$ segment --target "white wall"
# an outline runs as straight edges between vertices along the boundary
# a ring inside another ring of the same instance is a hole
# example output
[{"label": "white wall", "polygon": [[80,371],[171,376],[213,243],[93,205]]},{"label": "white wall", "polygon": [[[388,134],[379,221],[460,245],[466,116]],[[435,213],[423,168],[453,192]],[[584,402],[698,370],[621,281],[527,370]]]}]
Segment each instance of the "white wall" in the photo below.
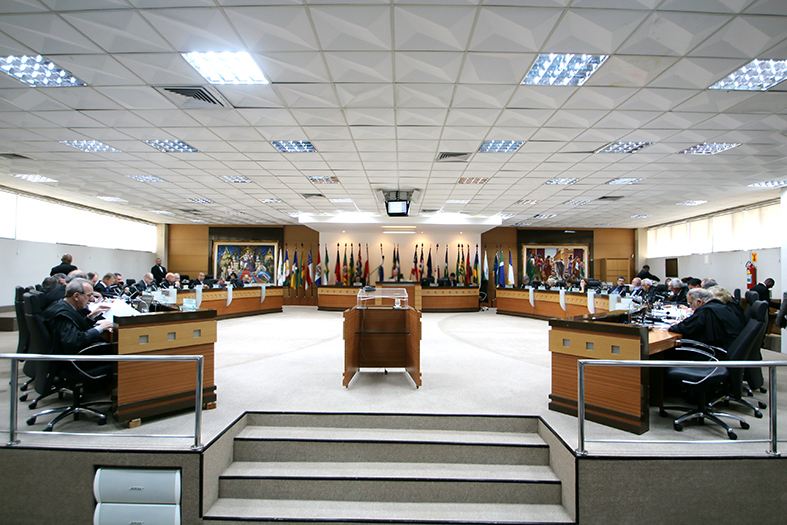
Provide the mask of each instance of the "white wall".
[{"label": "white wall", "polygon": [[[483,267],[483,250],[480,244],[482,235],[475,233],[466,233],[428,232],[412,234],[385,234],[379,231],[353,231],[351,235],[339,232],[320,232],[321,255],[324,259],[324,248],[327,243],[330,260],[330,268],[333,273],[336,261],[336,244],[340,243],[340,255],[343,260],[345,243],[347,243],[349,261],[349,245],[353,242],[355,258],[358,252],[358,242],[363,245],[362,253],[364,262],[366,258],[366,244],[369,244],[370,271],[372,272],[381,263],[380,246],[382,242],[385,259],[384,274],[387,279],[391,274],[393,245],[398,243],[400,250],[400,263],[404,279],[409,279],[415,245],[419,246],[418,250],[419,258],[421,251],[420,245],[424,244],[424,268],[428,258],[429,246],[432,246],[433,271],[435,271],[439,262],[442,276],[444,265],[446,244],[449,248],[449,268],[451,272],[455,271],[457,244],[465,245],[465,260],[467,256],[467,244],[471,245],[471,263],[475,258],[476,243],[479,245],[479,268]],[[437,261],[438,253],[436,248],[439,243],[439,261]],[[313,250],[313,257],[316,262],[316,254]],[[292,247],[290,247],[290,257],[292,257]],[[330,284],[335,283],[332,278]]]},{"label": "white wall", "polygon": [[0,307],[13,305],[14,287],[18,285],[25,286],[39,284],[49,275],[51,268],[59,264],[63,254],[70,253],[73,257],[73,264],[85,272],[94,271],[102,275],[108,272],[119,272],[126,278],[140,279],[144,273],[148,272],[154,263],[157,255],[153,253],[112,249],[91,248],[84,246],[53,244],[12,240],[0,238],[0,273],[4,279],[3,291],[0,295]]},{"label": "white wall", "polygon": [[[665,275],[665,258],[649,258],[644,264],[649,264],[651,273],[663,279],[667,277],[683,277],[690,276],[698,278],[713,277],[722,286],[732,291],[736,288],[741,288],[742,292],[746,290],[746,270],[745,265],[750,259],[752,251],[732,251],[715,253],[677,257],[679,276]],[[776,299],[781,297],[784,284],[780,282],[781,270],[781,248],[754,250],[757,255],[757,281],[761,282],[771,276],[776,282],[772,292],[772,297]]]}]

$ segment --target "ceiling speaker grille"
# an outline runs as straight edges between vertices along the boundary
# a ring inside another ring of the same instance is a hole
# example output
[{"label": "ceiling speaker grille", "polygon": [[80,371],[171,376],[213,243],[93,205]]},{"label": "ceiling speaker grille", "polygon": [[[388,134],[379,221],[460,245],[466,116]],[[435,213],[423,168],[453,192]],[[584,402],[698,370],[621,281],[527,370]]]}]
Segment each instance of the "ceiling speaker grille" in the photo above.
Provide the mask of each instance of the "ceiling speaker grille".
[{"label": "ceiling speaker grille", "polygon": [[598,200],[616,201],[623,198],[623,196],[603,196],[597,199]]},{"label": "ceiling speaker grille", "polygon": [[319,193],[304,193],[300,195],[305,199],[318,198],[324,198],[324,195]]},{"label": "ceiling speaker grille", "polygon": [[164,87],[163,89],[169,92],[210,104],[224,106],[221,102],[203,87]]}]

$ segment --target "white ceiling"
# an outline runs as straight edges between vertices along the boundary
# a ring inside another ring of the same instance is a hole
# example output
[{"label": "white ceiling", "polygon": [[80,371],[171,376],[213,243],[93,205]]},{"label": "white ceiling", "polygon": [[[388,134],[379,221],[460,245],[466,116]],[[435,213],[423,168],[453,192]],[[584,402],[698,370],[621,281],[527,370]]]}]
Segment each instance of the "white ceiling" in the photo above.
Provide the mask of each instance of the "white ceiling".
[{"label": "white ceiling", "polygon": [[[502,224],[529,223],[535,227],[642,227],[777,198],[780,190],[753,189],[748,184],[787,177],[787,82],[766,92],[720,92],[706,88],[754,58],[787,58],[787,3],[783,0],[343,0],[3,0],[0,4],[0,55],[41,54],[89,84],[80,88],[31,88],[0,73],[0,153],[15,153],[33,160],[0,159],[0,186],[53,197],[156,222],[187,223],[194,219],[223,224],[297,224],[290,211],[328,219],[340,210],[384,213],[375,190],[422,190],[414,211],[437,210],[487,217],[500,213],[517,214]],[[250,51],[271,85],[213,86],[234,108],[185,109],[155,89],[164,86],[203,86],[208,84],[181,56],[182,51]],[[612,55],[583,87],[520,86],[521,81],[540,52],[586,52]],[[474,152],[488,139],[527,141],[516,154],[474,153],[467,163],[435,163],[438,152]],[[742,146],[713,156],[677,155],[679,151],[701,142],[741,142]],[[612,141],[656,141],[641,153],[622,155],[590,153]],[[200,153],[164,154],[143,143],[144,139],[179,139],[198,149]],[[311,140],[318,154],[280,154],[270,145],[270,140]],[[62,140],[98,140],[123,153],[85,153],[58,143]],[[59,181],[38,185],[12,176],[19,173],[36,173]],[[628,186],[605,185],[613,177],[643,177],[643,182]],[[579,177],[573,186],[544,185],[552,177]],[[336,176],[340,184],[313,185],[307,176]],[[457,185],[460,177],[489,177],[486,185]],[[156,175],[166,182],[141,184],[127,175]],[[217,177],[240,174],[253,183],[226,183]],[[98,200],[99,196],[119,197],[129,202],[118,204]],[[676,206],[687,200],[708,200],[701,206]],[[193,204],[190,197],[210,198],[215,204]],[[261,204],[259,198],[281,198],[282,204]],[[584,206],[564,205],[568,200],[591,200]],[[536,205],[516,205],[521,199],[541,199]],[[532,219],[539,213],[556,214],[554,219]],[[623,196],[617,201],[597,201],[602,196]],[[333,203],[328,199],[352,199],[353,203]],[[421,212],[414,223],[431,215]]]}]

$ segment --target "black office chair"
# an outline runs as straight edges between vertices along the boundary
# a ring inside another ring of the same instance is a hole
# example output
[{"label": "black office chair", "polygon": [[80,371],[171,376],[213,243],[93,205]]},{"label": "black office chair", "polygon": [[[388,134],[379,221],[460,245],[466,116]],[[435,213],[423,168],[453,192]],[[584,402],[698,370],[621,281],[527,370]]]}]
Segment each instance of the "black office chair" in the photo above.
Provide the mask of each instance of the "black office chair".
[{"label": "black office chair", "polygon": [[[720,417],[724,417],[737,420],[743,429],[748,429],[749,425],[744,419],[738,416],[717,411],[707,400],[718,393],[730,393],[736,384],[740,385],[742,381],[742,370],[730,368],[702,368],[672,367],[667,369],[666,377],[681,386],[687,397],[691,397],[696,400],[695,408],[672,406],[660,408],[660,416],[667,417],[667,410],[689,410],[673,421],[675,431],[682,431],[684,422],[693,419],[698,419],[699,424],[704,424],[705,418],[726,429],[729,439],[737,439],[737,435]],[[726,360],[745,360],[749,354],[761,327],[760,322],[752,318],[746,325],[727,351],[721,348],[708,346],[694,341],[678,341],[683,344],[677,350],[705,357],[710,361],[720,362],[720,354]]]},{"label": "black office chair", "polygon": [[[744,313],[746,319],[755,319],[763,323],[754,348],[750,360],[755,361],[762,361],[761,349],[764,343],[765,338],[769,322],[769,305],[767,301],[761,301],[757,300]],[[764,380],[761,368],[752,368],[744,370],[744,379],[748,385],[747,390],[749,396],[753,395],[752,391],[759,389],[762,394],[768,392],[764,387]],[[767,408],[764,402],[757,400],[761,408]]]},{"label": "black office chair", "polygon": [[757,301],[760,299],[759,295],[756,291],[748,290],[747,290],[744,295],[746,303],[747,308],[752,305]]},{"label": "black office chair", "polygon": [[125,283],[127,288],[131,289],[137,281],[134,279],[127,279]]},{"label": "black office chair", "polygon": [[733,292],[733,299],[739,303],[740,305],[741,299],[741,290],[738,288],[736,288]]},{"label": "black office chair", "polygon": [[[110,401],[85,403],[85,394],[92,387],[103,387],[107,386],[114,370],[112,364],[101,364],[95,367],[92,362],[84,363],[63,363],[55,361],[35,361],[36,366],[35,377],[35,390],[44,397],[56,393],[62,394],[62,389],[68,389],[73,396],[70,405],[48,409],[35,414],[26,421],[28,425],[36,424],[37,418],[50,414],[59,414],[43,429],[50,432],[58,422],[71,415],[78,421],[80,414],[89,414],[97,417],[99,426],[105,424],[107,419],[106,415],[91,407],[101,405],[111,405]],[[24,303],[25,315],[30,334],[30,348],[34,353],[51,354],[53,348],[51,335],[43,319],[41,306],[44,302],[43,293],[31,292],[24,295]],[[83,350],[79,353],[107,353],[110,345],[106,343],[99,343]]]},{"label": "black office chair", "polygon": [[784,292],[780,307],[775,320],[776,325],[783,329],[787,327],[787,292]]},{"label": "black office chair", "polygon": [[[23,295],[34,288],[32,287],[26,287],[16,286],[14,304],[17,323],[18,335],[18,340],[17,353],[28,353],[30,344],[30,337],[24,313]],[[31,361],[26,361],[23,366],[23,372],[29,379],[20,387],[20,391],[26,392],[34,380],[35,367],[35,363]],[[27,392],[20,397],[20,401],[26,401],[28,397]]]}]

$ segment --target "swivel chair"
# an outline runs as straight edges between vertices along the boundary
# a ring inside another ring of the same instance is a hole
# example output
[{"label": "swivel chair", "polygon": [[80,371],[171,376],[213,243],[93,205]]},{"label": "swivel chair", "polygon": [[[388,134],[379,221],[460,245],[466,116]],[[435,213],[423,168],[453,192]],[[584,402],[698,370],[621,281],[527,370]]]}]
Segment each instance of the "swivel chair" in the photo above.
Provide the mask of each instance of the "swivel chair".
[{"label": "swivel chair", "polygon": [[747,308],[753,305],[756,301],[760,300],[759,294],[755,291],[749,290],[747,290],[744,295],[746,303]]},{"label": "swivel chair", "polygon": [[[23,295],[27,292],[33,289],[33,287],[26,287],[16,286],[14,304],[17,323],[18,335],[18,340],[17,353],[28,353],[30,344],[30,337],[29,332],[24,314]],[[35,367],[35,363],[31,361],[26,361],[23,366],[23,372],[29,379],[20,387],[20,391],[26,392],[34,380]],[[27,392],[20,397],[20,401],[26,401],[28,397]]]},{"label": "swivel chair", "polygon": [[[675,406],[668,406],[660,409],[660,416],[667,417],[667,410],[689,410],[673,421],[673,426],[676,431],[682,431],[684,422],[696,418],[701,426],[706,419],[724,428],[729,438],[735,440],[737,436],[730,426],[720,418],[724,417],[739,421],[741,428],[748,429],[749,425],[744,419],[738,416],[717,411],[713,405],[708,402],[709,397],[721,392],[731,392],[730,388],[736,384],[741,385],[741,369],[673,367],[667,369],[666,378],[679,384],[688,397],[692,396],[696,401],[695,408]],[[691,352],[705,357],[710,361],[718,362],[720,359],[717,354],[726,354],[726,360],[745,360],[754,344],[761,327],[761,322],[751,318],[727,351],[721,348],[708,346],[698,342],[685,340],[679,341],[678,351]]]},{"label": "swivel chair", "polygon": [[[77,421],[80,414],[89,414],[97,417],[99,425],[106,424],[107,416],[92,406],[112,404],[108,402],[100,402],[84,403],[86,391],[92,386],[105,386],[111,378],[113,369],[111,364],[101,365],[88,370],[83,366],[74,362],[64,363],[53,361],[35,361],[36,366],[35,377],[35,390],[43,396],[55,393],[62,393],[61,389],[66,388],[72,392],[72,400],[70,405],[53,408],[36,413],[27,420],[27,425],[33,425],[39,417],[51,414],[59,414],[43,429],[50,432],[58,422],[72,414]],[[51,354],[53,348],[51,335],[43,319],[41,306],[44,300],[43,294],[36,292],[24,294],[25,315],[30,333],[31,342],[30,349],[41,354]],[[106,343],[100,343],[86,348],[79,353],[95,353],[95,350],[111,346]]]},{"label": "swivel chair", "polygon": [[[747,320],[753,318],[758,320],[763,324],[754,347],[752,351],[752,355],[749,359],[753,361],[762,361],[761,349],[766,335],[769,322],[769,305],[767,301],[761,301],[757,300],[744,313]],[[768,392],[764,387],[764,380],[761,368],[752,368],[744,370],[744,380],[748,385],[747,389],[750,396],[752,395],[752,390],[759,389],[762,394]],[[766,408],[765,404],[761,401],[757,400],[761,408]]]}]

